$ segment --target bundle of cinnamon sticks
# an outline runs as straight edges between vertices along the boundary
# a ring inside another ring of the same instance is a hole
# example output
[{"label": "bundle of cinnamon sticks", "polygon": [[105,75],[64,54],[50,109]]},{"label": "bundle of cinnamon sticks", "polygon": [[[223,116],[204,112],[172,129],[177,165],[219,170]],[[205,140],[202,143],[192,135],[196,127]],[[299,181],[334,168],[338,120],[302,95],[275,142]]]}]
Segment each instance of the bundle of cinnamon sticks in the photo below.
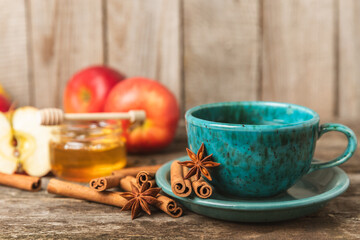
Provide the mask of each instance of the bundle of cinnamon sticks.
[{"label": "bundle of cinnamon sticks", "polygon": [[[147,189],[156,186],[155,178],[155,174],[161,165],[157,165],[155,166],[149,166],[130,168],[125,168],[120,170],[114,171],[112,175],[110,176],[98,178],[91,180],[88,187],[55,179],[51,179],[47,189],[49,193],[57,194],[59,195],[96,202],[119,207],[124,207],[128,200],[121,196],[120,196],[119,192],[112,191],[108,191],[109,189],[119,187],[124,191],[128,192],[132,191],[131,185],[137,186],[139,188],[144,184],[148,184]],[[156,197],[161,203],[155,206],[172,217],[180,217],[184,211],[180,208],[174,200],[159,193]]]},{"label": "bundle of cinnamon sticks", "polygon": [[186,197],[190,196],[193,192],[199,197],[204,199],[208,198],[212,195],[213,191],[211,185],[206,182],[203,177],[196,179],[196,176],[193,176],[188,179],[184,179],[189,170],[188,168],[180,165],[178,161],[174,161],[171,165],[170,171],[171,185],[172,192],[176,195],[180,197]]},{"label": "bundle of cinnamon sticks", "polygon": [[[156,187],[155,174],[161,165],[147,166],[121,169],[113,172],[111,176],[97,178],[90,181],[89,187],[55,179],[51,179],[48,184],[47,191],[54,194],[106,204],[119,207],[124,207],[128,200],[121,196],[116,191],[108,191],[109,189],[118,187],[125,191],[130,192],[132,184],[140,188],[143,184],[147,184],[147,188]],[[179,165],[178,161],[174,161],[171,166],[171,187],[173,192],[178,196],[183,197],[188,197],[193,191],[199,198],[209,198],[212,194],[212,188],[202,177],[197,180],[194,176],[189,179],[183,177],[189,172],[188,168]],[[30,191],[39,191],[41,188],[41,178],[28,176],[19,174],[6,174],[0,173],[0,185],[4,185]],[[159,193],[156,197],[162,204],[155,206],[172,217],[180,217],[184,211],[180,208],[174,200]]]}]

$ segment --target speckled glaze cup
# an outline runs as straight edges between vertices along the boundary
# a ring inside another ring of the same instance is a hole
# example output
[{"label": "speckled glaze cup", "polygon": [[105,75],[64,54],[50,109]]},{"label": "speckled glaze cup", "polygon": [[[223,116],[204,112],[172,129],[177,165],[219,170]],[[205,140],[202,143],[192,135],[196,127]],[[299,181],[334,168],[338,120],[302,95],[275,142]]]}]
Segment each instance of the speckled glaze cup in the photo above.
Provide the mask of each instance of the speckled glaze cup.
[{"label": "speckled glaze cup", "polygon": [[[205,144],[206,154],[213,154],[213,161],[221,163],[220,166],[211,170],[211,175],[213,179],[211,183],[217,190],[227,194],[245,197],[267,197],[276,195],[285,191],[304,175],[316,170],[340,165],[349,159],[356,150],[357,140],[352,130],[342,124],[329,123],[319,126],[319,115],[311,109],[301,106],[287,103],[265,102],[256,101],[252,102],[228,102],[203,105],[192,108],[186,112],[186,124],[189,148],[196,153],[203,142]],[[323,163],[312,163],[317,139],[328,131],[337,131],[345,134],[348,140],[348,146],[344,153],[334,160]]]}]

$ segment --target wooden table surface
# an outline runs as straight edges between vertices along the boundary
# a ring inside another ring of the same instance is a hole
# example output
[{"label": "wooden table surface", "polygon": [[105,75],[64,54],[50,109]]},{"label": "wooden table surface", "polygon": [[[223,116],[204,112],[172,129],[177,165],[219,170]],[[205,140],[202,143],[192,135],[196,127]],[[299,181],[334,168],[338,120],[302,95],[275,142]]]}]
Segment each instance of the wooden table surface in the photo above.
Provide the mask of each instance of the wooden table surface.
[{"label": "wooden table surface", "polygon": [[[110,238],[119,239],[150,239],[159,238],[170,239],[299,239],[360,239],[360,154],[358,150],[354,157],[341,167],[348,175],[351,181],[349,189],[342,195],[330,201],[322,210],[309,216],[289,221],[274,223],[259,223],[255,224],[227,222],[209,218],[185,210],[183,217],[176,219],[172,218],[165,214],[156,211],[150,216],[144,215],[132,221],[129,212],[120,212],[120,208],[52,195],[45,191],[49,177],[43,178],[43,190],[35,193],[23,191],[16,189],[0,186],[0,239],[16,238],[27,239],[52,238],[59,239],[106,239]],[[129,165],[142,165],[160,163],[164,163],[175,158],[185,155],[185,129],[180,129],[179,136],[165,152],[158,154],[129,157]],[[346,145],[346,138],[338,134],[329,133],[323,136],[317,147],[316,157],[320,159],[329,159],[341,153]],[[356,123],[360,121],[336,121],[349,125],[360,137],[360,126]]]}]

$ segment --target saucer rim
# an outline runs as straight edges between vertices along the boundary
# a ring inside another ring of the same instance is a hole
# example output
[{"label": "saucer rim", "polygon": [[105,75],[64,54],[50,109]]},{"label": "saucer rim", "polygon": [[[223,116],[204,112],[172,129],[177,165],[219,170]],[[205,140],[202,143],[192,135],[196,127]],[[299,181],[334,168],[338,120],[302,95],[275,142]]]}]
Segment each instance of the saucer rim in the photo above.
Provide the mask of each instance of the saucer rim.
[{"label": "saucer rim", "polygon": [[[300,207],[301,206],[306,206],[318,204],[328,201],[338,196],[344,192],[349,187],[350,181],[346,173],[342,169],[335,167],[324,169],[321,171],[334,171],[334,173],[340,176],[339,180],[334,187],[320,194],[306,198],[289,200],[276,202],[250,202],[243,198],[239,197],[239,201],[231,201],[216,199],[208,198],[210,199],[202,199],[196,196],[187,198],[180,197],[172,193],[171,187],[166,178],[166,176],[170,170],[170,164],[176,159],[169,161],[165,164],[157,171],[156,176],[156,181],[159,187],[167,194],[182,201],[186,202],[190,204],[195,204],[215,208],[235,210],[247,210],[251,211],[264,210],[276,210]],[[188,158],[187,156],[184,156],[175,160],[183,161]],[[255,200],[261,201],[261,197]]]}]

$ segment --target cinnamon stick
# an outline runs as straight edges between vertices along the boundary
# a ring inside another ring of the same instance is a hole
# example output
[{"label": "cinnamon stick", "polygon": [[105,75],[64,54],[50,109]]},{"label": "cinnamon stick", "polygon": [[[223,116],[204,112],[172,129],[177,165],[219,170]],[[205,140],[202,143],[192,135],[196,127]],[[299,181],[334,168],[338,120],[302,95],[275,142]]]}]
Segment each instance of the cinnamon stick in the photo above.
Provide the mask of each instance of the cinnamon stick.
[{"label": "cinnamon stick", "polygon": [[131,192],[132,190],[131,183],[136,186],[136,181],[135,177],[131,176],[127,176],[124,178],[120,179],[119,185],[121,189],[127,192]]},{"label": "cinnamon stick", "polygon": [[81,185],[63,181],[52,178],[49,182],[47,189],[48,192],[51,193],[68,197],[85,200],[115,206],[119,207],[123,207],[128,201],[117,193],[113,192],[99,192],[87,187]]},{"label": "cinnamon stick", "polygon": [[119,186],[119,180],[126,176],[120,175],[115,175],[104,177],[93,179],[91,180],[89,184],[90,188],[91,188],[97,191],[103,191]]},{"label": "cinnamon stick", "polygon": [[156,183],[155,178],[155,171],[140,171],[136,176],[136,183],[138,187],[140,187],[144,184],[149,184],[149,188],[154,187],[155,187]]},{"label": "cinnamon stick", "polygon": [[184,179],[183,174],[183,168],[186,168],[177,163],[180,161],[174,161],[171,165],[170,170],[171,186],[172,192],[176,195],[180,197],[186,197],[190,195],[192,191],[192,188],[191,183],[189,179]]},{"label": "cinnamon stick", "polygon": [[159,194],[157,197],[158,200],[162,202],[159,206],[157,206],[158,208],[170,216],[176,218],[180,217],[183,213],[183,209],[177,205],[177,203],[172,199],[166,196]]},{"label": "cinnamon stick", "polygon": [[161,164],[159,165],[144,166],[136,167],[125,168],[118,170],[116,170],[112,172],[112,175],[120,175],[129,176],[133,176],[135,177],[138,173],[139,172],[145,170],[143,171],[148,171],[155,172],[162,166]]},{"label": "cinnamon stick", "polygon": [[[197,181],[196,176],[192,176],[190,179],[192,186],[192,187],[194,191],[197,196],[204,199],[208,198],[212,195],[213,191],[211,185],[206,182],[202,176]],[[183,175],[184,176],[186,176],[189,171],[189,168],[184,168]]]},{"label": "cinnamon stick", "polygon": [[[158,208],[169,215],[169,216],[174,217],[176,218],[181,216],[183,212],[182,208],[178,207],[175,201],[172,199],[168,197],[161,194],[158,194],[156,198],[160,201],[161,201],[161,204],[156,206]],[[131,183],[136,184],[136,180],[133,176],[128,176],[120,180],[120,187],[125,191],[131,191]]]},{"label": "cinnamon stick", "polygon": [[40,177],[36,177],[18,174],[8,174],[0,173],[0,185],[5,185],[7,186],[25,190],[30,191],[34,191],[32,192],[39,191],[41,188],[41,179]]}]

